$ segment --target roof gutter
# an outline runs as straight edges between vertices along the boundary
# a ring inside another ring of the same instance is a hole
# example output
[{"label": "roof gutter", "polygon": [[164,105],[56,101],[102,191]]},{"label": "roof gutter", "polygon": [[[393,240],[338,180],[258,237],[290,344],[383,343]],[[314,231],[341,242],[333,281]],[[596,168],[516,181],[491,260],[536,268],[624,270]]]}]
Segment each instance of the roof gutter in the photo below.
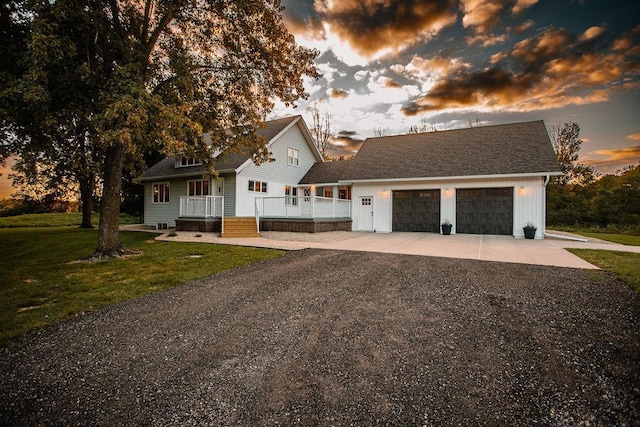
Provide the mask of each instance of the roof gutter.
[{"label": "roof gutter", "polygon": [[485,179],[508,178],[521,178],[546,176],[548,180],[550,175],[557,176],[562,175],[562,172],[539,172],[535,173],[513,174],[476,175],[460,176],[423,177],[393,178],[386,179],[382,178],[355,180],[339,180],[339,183],[354,183],[401,182],[434,181],[459,180]]},{"label": "roof gutter", "polygon": [[[138,182],[146,182],[164,180],[169,180],[179,178],[183,178],[196,177],[206,175],[213,175],[206,171],[202,171],[196,173],[196,172],[185,174],[181,174],[177,175],[175,174],[158,176],[146,177],[142,177]],[[222,170],[217,170],[218,174],[227,173],[236,173],[235,169],[226,169]]]}]

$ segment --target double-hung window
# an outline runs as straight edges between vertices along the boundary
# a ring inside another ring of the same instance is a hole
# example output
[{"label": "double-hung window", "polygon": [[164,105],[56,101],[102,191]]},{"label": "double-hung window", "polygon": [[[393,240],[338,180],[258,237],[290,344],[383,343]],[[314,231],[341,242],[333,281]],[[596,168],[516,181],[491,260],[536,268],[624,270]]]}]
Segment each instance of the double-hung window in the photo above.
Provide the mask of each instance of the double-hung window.
[{"label": "double-hung window", "polygon": [[252,192],[256,192],[267,193],[267,184],[266,182],[250,180],[248,182],[248,190]]},{"label": "double-hung window", "polygon": [[291,147],[289,147],[288,150],[288,165],[299,166],[299,150]]},{"label": "double-hung window", "polygon": [[168,182],[165,183],[154,183],[152,187],[152,203],[170,203],[170,186]]}]

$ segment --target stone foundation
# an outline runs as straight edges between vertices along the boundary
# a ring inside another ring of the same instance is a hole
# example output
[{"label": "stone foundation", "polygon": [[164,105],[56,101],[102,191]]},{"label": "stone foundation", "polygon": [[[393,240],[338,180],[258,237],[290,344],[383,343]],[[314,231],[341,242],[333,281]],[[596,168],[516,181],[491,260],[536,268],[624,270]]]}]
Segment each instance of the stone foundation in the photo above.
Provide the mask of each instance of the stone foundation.
[{"label": "stone foundation", "polygon": [[351,231],[352,227],[352,219],[294,219],[290,218],[276,219],[270,218],[268,219],[260,219],[260,231],[275,231],[296,232],[313,233],[335,231]]}]

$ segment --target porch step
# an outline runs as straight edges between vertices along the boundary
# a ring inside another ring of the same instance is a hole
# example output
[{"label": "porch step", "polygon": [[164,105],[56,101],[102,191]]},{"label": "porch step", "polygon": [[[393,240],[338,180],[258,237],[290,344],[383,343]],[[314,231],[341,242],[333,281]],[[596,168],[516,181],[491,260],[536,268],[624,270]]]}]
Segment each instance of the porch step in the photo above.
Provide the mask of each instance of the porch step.
[{"label": "porch step", "polygon": [[225,217],[223,220],[223,229],[224,231],[221,235],[222,238],[251,237],[261,237],[257,229],[256,220],[254,217]]}]

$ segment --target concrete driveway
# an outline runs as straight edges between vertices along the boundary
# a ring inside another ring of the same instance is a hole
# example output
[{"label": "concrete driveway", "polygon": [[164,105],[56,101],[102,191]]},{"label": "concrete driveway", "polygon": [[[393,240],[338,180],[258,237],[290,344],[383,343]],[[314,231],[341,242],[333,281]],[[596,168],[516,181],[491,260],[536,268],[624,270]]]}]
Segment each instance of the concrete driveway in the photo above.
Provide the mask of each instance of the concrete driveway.
[{"label": "concrete driveway", "polygon": [[577,248],[636,252],[640,252],[640,247],[628,246],[606,242],[599,243],[552,239],[536,240],[518,239],[508,236],[480,235],[454,235],[446,236],[434,233],[396,232],[391,233],[339,232],[334,239],[331,233],[319,233],[315,234],[295,233],[263,232],[263,237],[255,238],[222,238],[212,233],[199,233],[179,232],[177,237],[159,236],[160,240],[203,242],[261,247],[289,250],[297,250],[314,248],[399,254],[429,256],[515,263],[587,269],[599,268],[570,253],[566,248]]},{"label": "concrete driveway", "polygon": [[353,250],[386,253],[431,256],[529,264],[566,267],[590,269],[598,268],[565,250],[565,242],[550,239],[540,240],[517,239],[507,236],[469,235],[454,235],[448,236],[432,233],[417,233],[395,232],[393,233],[367,233],[357,238],[323,244],[321,247],[328,249]]}]

